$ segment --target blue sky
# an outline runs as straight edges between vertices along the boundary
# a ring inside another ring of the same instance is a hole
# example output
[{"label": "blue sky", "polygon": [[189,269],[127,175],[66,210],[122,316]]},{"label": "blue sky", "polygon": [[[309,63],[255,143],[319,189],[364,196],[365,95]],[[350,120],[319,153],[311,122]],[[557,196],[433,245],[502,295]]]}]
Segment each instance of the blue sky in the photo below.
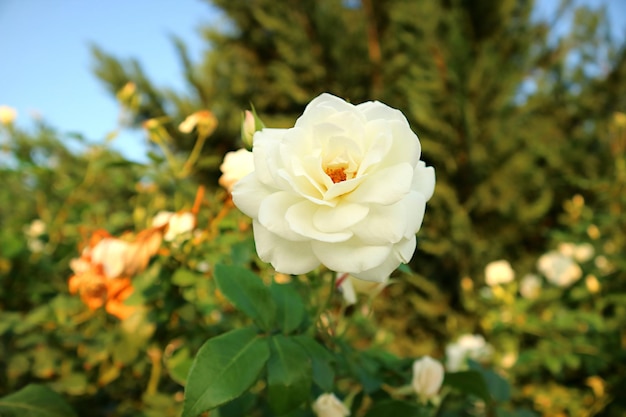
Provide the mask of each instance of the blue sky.
[{"label": "blue sky", "polygon": [[[116,127],[119,110],[117,104],[92,73],[92,60],[88,45],[96,44],[119,58],[137,58],[149,77],[159,86],[165,86],[180,90],[184,89],[183,78],[169,35],[173,34],[185,40],[192,58],[198,59],[206,46],[197,29],[210,22],[219,24],[219,18],[206,1],[200,0],[0,0],[0,103],[18,109],[18,125],[28,128],[34,114],[38,114],[50,124],[63,132],[80,132],[94,142],[102,142],[107,134]],[[624,39],[626,24],[626,0],[578,0],[593,7],[608,4],[614,34]],[[127,131],[114,140],[114,146],[132,159],[143,159],[146,138],[138,131]],[[539,15],[549,15],[559,2],[558,0],[536,0]]]},{"label": "blue sky", "polygon": [[[101,142],[117,125],[119,107],[92,73],[93,63],[89,46],[96,44],[119,58],[137,58],[150,78],[158,85],[182,90],[184,86],[180,66],[169,36],[174,34],[185,41],[193,58],[198,59],[205,46],[198,30],[200,26],[214,20],[216,15],[205,0],[156,0],[142,1],[115,0],[97,1],[75,0],[0,0],[0,103],[15,108],[18,112],[17,125],[28,128],[36,113],[54,127],[64,132],[80,132],[93,142]],[[113,145],[135,159],[143,154],[145,139],[140,132],[128,132],[118,136]]]}]

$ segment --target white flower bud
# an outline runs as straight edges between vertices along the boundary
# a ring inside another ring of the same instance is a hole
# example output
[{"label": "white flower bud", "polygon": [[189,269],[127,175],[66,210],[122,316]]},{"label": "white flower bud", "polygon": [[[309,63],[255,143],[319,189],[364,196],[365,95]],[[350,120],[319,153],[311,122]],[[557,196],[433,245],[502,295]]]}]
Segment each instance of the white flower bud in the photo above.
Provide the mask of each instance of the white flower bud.
[{"label": "white flower bud", "polygon": [[422,398],[430,398],[437,395],[442,385],[444,377],[444,367],[440,362],[428,356],[425,356],[413,363],[413,371],[412,386],[416,393]]},{"label": "white flower bud", "polygon": [[345,417],[350,415],[350,411],[334,394],[330,393],[326,393],[319,396],[314,403],[312,407],[317,417]]},{"label": "white flower bud", "polygon": [[499,285],[511,282],[515,278],[515,273],[511,266],[509,262],[505,260],[499,260],[490,263],[486,266],[485,271],[485,281],[487,285],[492,286]]}]

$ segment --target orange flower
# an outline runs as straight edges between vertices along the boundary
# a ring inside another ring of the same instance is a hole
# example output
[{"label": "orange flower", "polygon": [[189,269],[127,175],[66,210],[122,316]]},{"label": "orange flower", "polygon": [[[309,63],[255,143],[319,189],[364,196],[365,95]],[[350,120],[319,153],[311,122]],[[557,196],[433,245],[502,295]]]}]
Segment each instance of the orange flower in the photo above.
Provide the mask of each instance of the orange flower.
[{"label": "orange flower", "polygon": [[151,228],[140,232],[132,242],[113,237],[105,231],[101,230],[95,231],[88,240],[88,245],[82,252],[81,257],[70,260],[70,266],[74,273],[70,278],[68,283],[70,294],[79,294],[83,302],[92,310],[97,309],[104,306],[107,312],[123,320],[128,317],[136,310],[136,306],[128,306],[123,303],[133,292],[130,277],[144,270],[147,266],[151,257],[156,254],[161,244],[163,233],[163,228]]},{"label": "orange flower", "polygon": [[107,281],[108,299],[105,308],[108,313],[117,317],[122,320],[124,320],[135,312],[136,306],[125,305],[124,301],[131,295],[134,290],[131,283],[130,279],[126,278],[116,279]]},{"label": "orange flower", "polygon": [[71,294],[79,294],[83,302],[92,310],[98,309],[104,305],[108,297],[108,292],[106,282],[106,278],[102,272],[102,268],[93,267],[79,274],[71,276],[68,283],[69,285],[69,290]]},{"label": "orange flower", "polygon": [[107,279],[99,267],[94,267],[90,271],[77,275],[73,275],[69,280],[69,288],[71,294],[79,293],[82,301],[93,311],[103,306],[109,314],[113,315],[123,320],[128,317],[136,310],[136,306],[128,306],[123,303],[133,293],[133,289],[130,279],[124,278]]}]

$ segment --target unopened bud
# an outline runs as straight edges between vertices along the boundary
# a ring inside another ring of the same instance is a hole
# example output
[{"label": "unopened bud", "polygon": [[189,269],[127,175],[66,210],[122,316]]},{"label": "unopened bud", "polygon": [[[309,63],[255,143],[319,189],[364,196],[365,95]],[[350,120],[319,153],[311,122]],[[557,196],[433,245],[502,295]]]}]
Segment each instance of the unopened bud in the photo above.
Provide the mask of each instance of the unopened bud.
[{"label": "unopened bud", "polygon": [[258,116],[253,106],[252,111],[247,110],[242,114],[241,137],[242,141],[247,149],[252,149],[253,141],[253,137],[256,131],[262,130],[265,126],[261,119]]},{"label": "unopened bud", "polygon": [[427,399],[437,395],[442,385],[444,377],[444,368],[441,363],[428,356],[425,356],[413,363],[413,373],[412,384],[413,388],[420,398]]}]

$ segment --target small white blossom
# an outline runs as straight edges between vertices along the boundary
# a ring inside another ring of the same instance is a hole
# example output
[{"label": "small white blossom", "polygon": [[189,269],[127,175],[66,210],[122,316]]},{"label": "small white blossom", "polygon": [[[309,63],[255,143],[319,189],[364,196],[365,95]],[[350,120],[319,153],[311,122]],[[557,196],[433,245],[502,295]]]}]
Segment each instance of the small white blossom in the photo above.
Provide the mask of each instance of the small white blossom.
[{"label": "small white blossom", "polygon": [[540,277],[534,274],[527,274],[521,279],[520,284],[519,290],[522,297],[529,299],[533,299],[537,297],[541,290],[542,283]]},{"label": "small white blossom", "polygon": [[190,232],[194,229],[196,220],[194,214],[190,212],[184,212],[180,213],[174,213],[169,220],[167,230],[163,238],[167,241],[172,241],[179,236],[186,234]]},{"label": "small white blossom", "polygon": [[412,386],[416,393],[422,398],[430,398],[437,395],[442,385],[445,373],[443,365],[438,361],[429,356],[425,356],[413,363],[413,369]]},{"label": "small white blossom", "polygon": [[584,243],[576,246],[574,253],[574,259],[579,262],[582,263],[586,262],[593,258],[595,251],[593,245],[589,243]]},{"label": "small white blossom", "polygon": [[166,231],[163,237],[164,241],[173,241],[179,236],[189,233],[195,228],[196,219],[194,214],[190,212],[185,212],[175,213],[167,211],[161,211],[153,218],[152,225],[154,227],[159,227],[166,226]]},{"label": "small white blossom", "polygon": [[550,283],[562,287],[566,287],[571,285],[582,277],[582,271],[579,265],[570,257],[556,251],[551,251],[541,256],[538,261],[537,266],[538,270],[543,274]]},{"label": "small white blossom", "polygon": [[487,359],[492,355],[493,349],[489,344],[488,345],[482,335],[467,334],[458,338],[456,342],[446,346],[446,368],[451,372],[456,372],[465,368],[467,358],[478,361]]},{"label": "small white blossom", "polygon": [[235,184],[245,176],[254,171],[254,162],[253,153],[244,148],[243,148],[236,151],[228,152],[225,156],[220,168],[222,175],[219,179],[219,184],[227,190],[231,192]]},{"label": "small white blossom", "polygon": [[499,261],[494,261],[488,264],[485,269],[485,281],[489,286],[493,286],[508,283],[514,280],[515,273],[511,266],[509,262],[505,260],[497,260]]},{"label": "small white blossom", "polygon": [[29,237],[34,238],[38,237],[42,235],[46,232],[46,224],[40,219],[34,219],[30,224],[30,225],[25,228],[25,234]]},{"label": "small white blossom", "polygon": [[350,415],[350,411],[334,394],[330,393],[326,393],[319,396],[313,404],[312,408],[315,413],[317,417],[346,417]]}]

